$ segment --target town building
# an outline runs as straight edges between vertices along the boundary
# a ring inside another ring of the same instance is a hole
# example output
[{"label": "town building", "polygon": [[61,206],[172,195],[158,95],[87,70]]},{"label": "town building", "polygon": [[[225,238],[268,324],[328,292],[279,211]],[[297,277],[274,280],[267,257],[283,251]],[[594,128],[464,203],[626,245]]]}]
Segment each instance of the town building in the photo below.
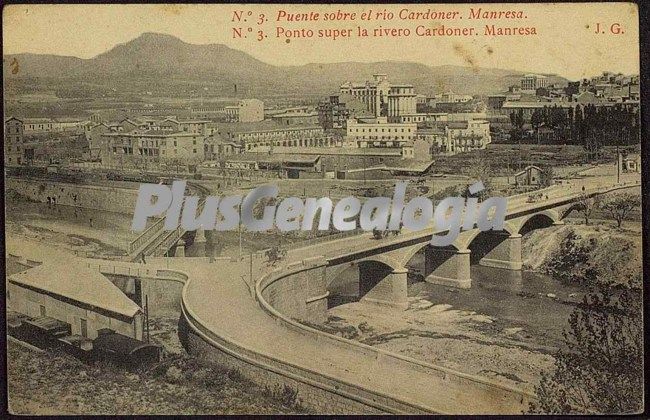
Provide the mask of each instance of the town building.
[{"label": "town building", "polygon": [[348,94],[364,103],[368,111],[372,112],[375,117],[387,117],[391,122],[397,117],[404,114],[414,114],[417,112],[416,105],[416,94],[413,85],[409,84],[397,84],[389,82],[386,74],[375,74],[372,81],[368,81],[361,83],[353,83],[349,82],[345,83],[340,86],[340,93],[344,94]]},{"label": "town building", "polygon": [[10,118],[6,119],[4,125],[4,161],[5,165],[20,165],[24,163],[23,139],[24,137],[24,124],[22,120],[11,116]]},{"label": "town building", "polygon": [[47,132],[58,132],[75,130],[80,129],[83,125],[84,120],[77,118],[59,118],[55,119],[49,118],[23,118],[24,127],[24,131],[26,134]]},{"label": "town building", "polygon": [[434,155],[437,151],[437,147],[424,136],[419,136],[413,141],[409,141],[402,149],[402,159],[412,159],[416,161],[430,161]]},{"label": "town building", "polygon": [[206,138],[204,142],[204,155],[206,160],[215,160],[232,155],[242,153],[243,151],[243,146],[236,142],[224,139],[216,133]]},{"label": "town building", "polygon": [[288,110],[285,112],[273,115],[271,118],[274,122],[281,126],[287,126],[306,125],[311,126],[319,124],[319,114],[317,111],[310,109],[299,109],[297,110]]},{"label": "town building", "polygon": [[77,265],[63,262],[59,264],[45,264],[8,276],[7,285],[7,306],[12,310],[32,318],[51,318],[69,325],[70,333],[93,340],[99,336],[101,330],[106,329],[137,340],[143,340],[144,322],[144,311],[107,278],[95,270]]},{"label": "town building", "polygon": [[514,175],[515,185],[520,186],[537,186],[541,185],[543,176],[543,170],[536,166],[530,165]]},{"label": "town building", "polygon": [[108,152],[105,161],[102,157],[102,162],[113,164],[148,162],[158,162],[172,160],[180,160],[186,162],[198,163],[205,159],[205,137],[199,133],[189,132],[170,132],[149,130],[151,131],[134,131],[126,133],[120,132],[109,132],[101,135],[102,140],[106,143],[105,148]]},{"label": "town building", "polygon": [[244,153],[239,155],[229,157],[222,163],[222,167],[227,170],[241,171],[247,173],[258,171],[267,171],[276,172],[279,177],[291,179],[308,178],[322,178],[324,175],[321,156],[317,155],[291,156],[262,153]]},{"label": "town building", "polygon": [[465,122],[457,122],[449,123],[446,127],[447,140],[443,152],[453,154],[481,149],[485,149],[487,145],[491,143],[490,124],[487,120],[470,120]]},{"label": "town building", "polygon": [[438,101],[445,103],[462,103],[471,101],[473,98],[471,95],[457,94],[452,91],[448,91],[441,94]]},{"label": "town building", "polygon": [[222,124],[218,124],[211,133],[218,135],[226,141],[231,141],[241,145],[244,151],[255,151],[261,148],[270,148],[280,146],[288,147],[293,146],[297,147],[332,146],[336,146],[336,141],[334,137],[326,133],[322,127],[317,125],[280,127],[272,121],[263,121],[258,123],[242,124],[230,123]]},{"label": "town building", "polygon": [[535,74],[527,74],[521,78],[521,91],[526,92],[535,93],[537,89],[547,87],[549,84],[549,80],[546,76]]},{"label": "town building", "polygon": [[621,158],[621,163],[622,171],[627,173],[632,172],[640,172],[641,168],[641,157],[638,153],[636,154],[630,154],[626,156]]},{"label": "town building", "polygon": [[350,115],[350,110],[347,108],[346,103],[341,100],[341,95],[335,94],[337,95],[330,95],[327,100],[320,102],[318,109],[318,123],[325,129],[342,129],[346,128],[347,121]]},{"label": "town building", "polygon": [[347,121],[346,142],[352,147],[376,147],[399,148],[403,147],[406,143],[415,139],[417,131],[417,123],[392,123],[388,122],[387,117],[379,117],[371,120],[351,119]]},{"label": "town building", "polygon": [[243,99],[238,102],[237,122],[255,122],[264,120],[264,105],[263,101],[256,99]]},{"label": "town building", "polygon": [[227,122],[255,122],[264,120],[265,116],[264,106],[264,102],[258,99],[250,98],[252,99],[243,99],[229,105],[223,103],[217,104],[199,105],[190,108],[190,115],[195,119],[204,119]]}]

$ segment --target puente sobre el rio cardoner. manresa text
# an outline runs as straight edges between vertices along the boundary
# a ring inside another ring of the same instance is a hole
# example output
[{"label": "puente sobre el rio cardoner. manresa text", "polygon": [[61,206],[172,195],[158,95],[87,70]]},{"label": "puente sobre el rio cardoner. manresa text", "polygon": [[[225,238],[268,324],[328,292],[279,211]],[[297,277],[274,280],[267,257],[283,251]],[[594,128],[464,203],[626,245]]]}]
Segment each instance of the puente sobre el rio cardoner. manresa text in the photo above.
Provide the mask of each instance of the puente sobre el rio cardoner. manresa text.
[{"label": "puente sobre el rio cardoner. manresa text", "polygon": [[[322,413],[404,413],[515,414],[525,411],[535,395],[485,378],[448,369],[316,330],[304,324],[324,319],[327,308],[327,285],[343,265],[355,264],[372,275],[361,276],[363,300],[402,307],[406,290],[406,274],[401,263],[418,248],[429,247],[431,231],[406,232],[392,239],[372,240],[370,233],[291,250],[280,268],[268,267],[262,252],[243,259],[219,258],[213,263],[206,258],[149,258],[146,265],[130,262],[96,260],[100,271],[108,273],[124,272],[133,273],[146,266],[148,281],[179,281],[184,283],[180,297],[181,313],[179,332],[183,344],[190,353],[237,370],[252,380],[271,389],[287,386],[297,390],[300,402]],[[587,188],[547,189],[548,199],[527,204],[524,197],[510,197],[506,228],[499,235],[515,241],[480,239],[486,245],[479,263],[513,269],[519,269],[517,238],[523,232],[557,223],[576,205],[576,198],[582,194],[593,195],[638,186],[639,182]],[[427,281],[455,281],[459,287],[468,287],[457,274],[462,274],[470,252],[456,252],[468,249],[483,234],[498,234],[494,232],[473,233],[469,231],[460,235],[452,249],[441,250],[442,255],[452,255],[452,267],[430,262],[435,277],[427,276]],[[87,258],[80,261],[92,265]]]}]

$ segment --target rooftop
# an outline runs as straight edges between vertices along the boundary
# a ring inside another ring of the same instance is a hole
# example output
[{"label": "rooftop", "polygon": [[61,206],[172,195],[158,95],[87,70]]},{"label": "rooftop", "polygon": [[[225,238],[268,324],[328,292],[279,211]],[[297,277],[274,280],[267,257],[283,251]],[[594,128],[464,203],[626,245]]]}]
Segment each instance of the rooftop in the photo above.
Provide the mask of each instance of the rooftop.
[{"label": "rooftop", "polygon": [[129,317],[133,316],[142,309],[131,300],[116,286],[107,278],[97,271],[86,267],[79,263],[72,263],[66,261],[55,263],[47,263],[9,276],[9,281],[17,284],[22,285],[70,299],[79,302]]}]

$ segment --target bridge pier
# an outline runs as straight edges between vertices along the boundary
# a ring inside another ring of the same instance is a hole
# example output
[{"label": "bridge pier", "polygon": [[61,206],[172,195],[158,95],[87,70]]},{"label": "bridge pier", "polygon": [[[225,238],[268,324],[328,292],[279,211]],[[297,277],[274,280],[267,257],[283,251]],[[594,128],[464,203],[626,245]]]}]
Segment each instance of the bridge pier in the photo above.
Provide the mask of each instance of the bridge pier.
[{"label": "bridge pier", "polygon": [[184,257],[185,255],[185,242],[183,239],[179,239],[175,246],[174,256],[177,257]]},{"label": "bridge pier", "polygon": [[511,235],[498,233],[491,233],[491,235],[501,235],[505,237],[493,248],[486,253],[479,261],[479,265],[511,270],[521,270],[522,266],[522,252],[521,248],[522,240],[522,235],[518,234]]},{"label": "bridge pier", "polygon": [[329,294],[327,287],[327,267],[325,266],[319,269],[320,273],[310,277],[307,286],[307,296],[305,300],[306,310],[306,319],[315,323],[323,323],[327,321],[328,298]]},{"label": "bridge pier", "polygon": [[[366,263],[359,265],[359,276],[361,301],[374,303],[404,309],[408,308],[407,289],[407,276],[408,270],[402,267],[397,269],[392,269],[389,267],[377,264]],[[377,278],[381,279],[376,283]],[[368,285],[375,284],[372,286]]]},{"label": "bridge pier", "polygon": [[438,248],[427,246],[425,254],[425,281],[430,283],[466,289],[471,288],[470,267],[470,250],[460,250],[445,248]]},{"label": "bridge pier", "polygon": [[203,229],[197,229],[193,244],[196,247],[197,253],[196,255],[206,255],[207,245],[207,241],[206,237],[205,232]]}]

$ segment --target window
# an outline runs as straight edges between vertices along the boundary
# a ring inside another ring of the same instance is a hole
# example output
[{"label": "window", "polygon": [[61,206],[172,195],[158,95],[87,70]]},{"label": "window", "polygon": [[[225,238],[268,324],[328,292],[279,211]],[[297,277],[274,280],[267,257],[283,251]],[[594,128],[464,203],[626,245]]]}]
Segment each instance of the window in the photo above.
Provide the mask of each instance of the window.
[{"label": "window", "polygon": [[82,337],[87,338],[88,336],[88,331],[87,320],[80,318],[80,332]]},{"label": "window", "polygon": [[40,305],[40,315],[41,317],[45,317],[46,315],[46,309],[44,305]]}]

